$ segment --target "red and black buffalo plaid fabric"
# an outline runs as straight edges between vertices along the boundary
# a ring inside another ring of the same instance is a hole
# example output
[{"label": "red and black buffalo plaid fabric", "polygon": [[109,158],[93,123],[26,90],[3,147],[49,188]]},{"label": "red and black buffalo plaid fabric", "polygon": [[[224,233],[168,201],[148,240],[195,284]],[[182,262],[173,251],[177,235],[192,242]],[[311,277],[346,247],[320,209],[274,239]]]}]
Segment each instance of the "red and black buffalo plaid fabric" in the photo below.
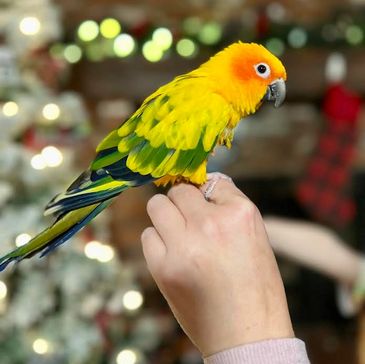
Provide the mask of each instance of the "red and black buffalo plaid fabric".
[{"label": "red and black buffalo plaid fabric", "polygon": [[358,96],[346,89],[341,85],[336,85],[328,88],[324,103],[324,111],[327,121],[326,125],[320,137],[316,151],[310,161],[303,177],[297,187],[297,196],[299,201],[316,220],[330,225],[342,227],[351,221],[355,214],[355,205],[351,193],[351,171],[356,139],[356,123],[360,109],[360,100]]}]

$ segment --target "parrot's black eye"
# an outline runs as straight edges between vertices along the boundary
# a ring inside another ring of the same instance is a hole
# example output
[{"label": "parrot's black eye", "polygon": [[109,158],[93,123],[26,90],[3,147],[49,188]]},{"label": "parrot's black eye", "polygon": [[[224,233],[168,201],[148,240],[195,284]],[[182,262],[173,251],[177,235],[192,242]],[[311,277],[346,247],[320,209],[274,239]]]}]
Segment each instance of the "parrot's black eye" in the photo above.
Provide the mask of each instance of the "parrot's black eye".
[{"label": "parrot's black eye", "polygon": [[254,66],[254,67],[257,74],[259,76],[266,79],[270,75],[271,71],[269,66],[265,63],[260,63]]},{"label": "parrot's black eye", "polygon": [[257,67],[257,69],[260,74],[264,74],[265,73],[267,69],[265,65],[261,64]]}]

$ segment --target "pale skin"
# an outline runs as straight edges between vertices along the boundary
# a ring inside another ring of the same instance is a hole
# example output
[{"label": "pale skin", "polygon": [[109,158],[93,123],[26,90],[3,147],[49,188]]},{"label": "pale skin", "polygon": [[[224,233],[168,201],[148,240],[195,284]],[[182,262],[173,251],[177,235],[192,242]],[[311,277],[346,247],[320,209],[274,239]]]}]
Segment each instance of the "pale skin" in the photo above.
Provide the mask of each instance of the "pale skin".
[{"label": "pale skin", "polygon": [[[141,240],[148,267],[159,288],[165,297],[179,323],[191,340],[205,357],[232,347],[268,339],[294,337],[282,280],[265,229],[262,217],[254,204],[230,181],[221,179],[215,185],[208,202],[199,189],[191,185],[181,184],[171,188],[167,196],[157,194],[148,201],[147,210],[153,225],[143,232]],[[202,189],[210,187],[206,184]]]},{"label": "pale skin", "polygon": [[330,229],[315,223],[294,220],[290,219],[269,216],[264,218],[265,226],[273,248],[276,253],[307,267],[324,274],[342,284],[351,288],[356,282],[359,275],[362,263],[363,257],[351,248]]}]

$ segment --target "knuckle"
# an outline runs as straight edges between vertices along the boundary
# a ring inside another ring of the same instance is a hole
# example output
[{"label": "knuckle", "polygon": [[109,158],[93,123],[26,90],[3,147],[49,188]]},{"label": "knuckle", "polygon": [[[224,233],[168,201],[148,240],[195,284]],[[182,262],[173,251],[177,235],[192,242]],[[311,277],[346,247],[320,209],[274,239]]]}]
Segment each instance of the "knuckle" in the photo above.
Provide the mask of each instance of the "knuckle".
[{"label": "knuckle", "polygon": [[259,213],[259,211],[257,207],[252,201],[244,199],[241,199],[241,201],[235,205],[235,213],[236,213],[238,217],[245,219],[251,220],[257,217]]}]

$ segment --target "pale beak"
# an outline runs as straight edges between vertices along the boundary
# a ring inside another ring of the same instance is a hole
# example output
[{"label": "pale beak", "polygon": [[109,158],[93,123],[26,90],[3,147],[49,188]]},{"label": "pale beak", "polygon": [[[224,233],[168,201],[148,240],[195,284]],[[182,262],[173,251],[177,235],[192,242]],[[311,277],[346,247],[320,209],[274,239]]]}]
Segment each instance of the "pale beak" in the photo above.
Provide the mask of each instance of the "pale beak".
[{"label": "pale beak", "polygon": [[274,105],[277,109],[284,101],[286,96],[286,88],[285,81],[281,78],[280,78],[271,83],[268,87],[266,92],[265,99],[268,101],[274,101]]}]

